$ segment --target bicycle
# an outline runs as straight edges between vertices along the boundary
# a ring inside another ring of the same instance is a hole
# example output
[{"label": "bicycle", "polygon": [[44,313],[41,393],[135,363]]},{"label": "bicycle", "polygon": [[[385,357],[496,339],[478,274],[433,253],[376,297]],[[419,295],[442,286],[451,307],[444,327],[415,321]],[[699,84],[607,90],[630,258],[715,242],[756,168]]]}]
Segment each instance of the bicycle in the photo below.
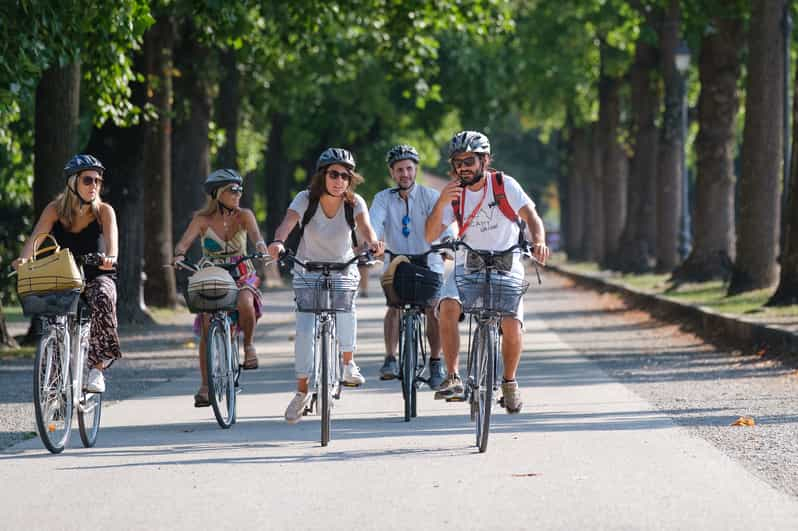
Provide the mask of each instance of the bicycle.
[{"label": "bicycle", "polygon": [[425,253],[414,255],[395,253],[389,250],[384,251],[390,256],[406,256],[409,265],[399,264],[392,277],[386,280],[383,287],[389,305],[400,310],[399,323],[400,328],[399,339],[399,378],[401,382],[404,402],[404,418],[406,422],[417,416],[417,390],[420,383],[428,383],[429,379],[422,376],[427,364],[425,317],[425,309],[436,299],[442,283],[440,275],[427,268],[427,256],[450,246],[444,245],[434,245]]},{"label": "bicycle", "polygon": [[499,386],[498,376],[502,369],[500,326],[502,318],[515,315],[521,298],[528,288],[529,282],[508,273],[511,268],[513,254],[520,249],[521,255],[531,258],[535,264],[538,282],[541,282],[536,260],[531,255],[529,243],[522,242],[502,251],[489,251],[475,250],[462,240],[449,242],[450,248],[455,251],[460,248],[467,249],[471,272],[454,273],[463,310],[476,325],[473,335],[469,329],[469,341],[467,367],[467,379],[464,386],[464,400],[469,403],[471,421],[476,423],[476,444],[481,454],[487,450],[491,415],[494,402],[493,397]]},{"label": "bicycle", "polygon": [[328,446],[331,434],[331,418],[332,401],[341,399],[343,384],[341,380],[343,371],[342,354],[337,345],[336,325],[335,315],[340,312],[351,312],[358,292],[359,283],[358,279],[332,273],[343,273],[351,264],[369,265],[373,263],[371,251],[363,251],[347,262],[304,262],[296,258],[289,250],[280,255],[281,266],[297,265],[304,270],[305,274],[294,271],[295,279],[294,288],[297,311],[315,313],[314,366],[311,381],[308,382],[311,400],[302,415],[312,414],[315,406],[317,413],[321,412],[321,446]]},{"label": "bicycle", "polygon": [[[185,296],[189,310],[193,313],[211,313],[207,331],[205,351],[209,400],[218,424],[224,429],[230,428],[236,421],[236,396],[240,388],[239,380],[241,371],[239,348],[240,337],[238,332],[234,333],[231,313],[236,311],[239,289],[235,281],[241,276],[237,266],[248,260],[268,258],[266,253],[255,253],[241,257],[231,263],[215,263],[203,258],[196,264],[191,264],[184,261],[176,262],[175,266],[191,271],[199,275],[194,281],[189,280]],[[214,267],[221,268],[223,272],[211,270]]]},{"label": "bicycle", "polygon": [[[87,357],[91,310],[79,289],[33,294],[20,297],[24,315],[33,317],[33,328],[41,334],[38,340],[34,362],[33,385],[34,409],[37,432],[44,445],[51,453],[58,454],[64,451],[70,437],[74,411],[77,410],[80,437],[84,448],[94,447],[98,436],[102,407],[102,393],[88,392],[83,385],[88,375]],[[103,263],[104,253],[90,253],[75,257],[78,264],[98,266]],[[75,396],[79,397],[78,402],[74,401]]]}]

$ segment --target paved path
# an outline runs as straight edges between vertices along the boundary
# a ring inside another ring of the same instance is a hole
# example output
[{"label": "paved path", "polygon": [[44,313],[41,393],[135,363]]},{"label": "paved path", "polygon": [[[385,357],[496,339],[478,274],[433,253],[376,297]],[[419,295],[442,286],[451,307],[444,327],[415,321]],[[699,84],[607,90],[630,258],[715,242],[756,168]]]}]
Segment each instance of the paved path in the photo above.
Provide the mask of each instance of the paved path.
[{"label": "paved path", "polygon": [[444,526],[465,529],[798,529],[798,499],[774,488],[711,444],[689,432],[561,339],[544,320],[533,319],[564,297],[561,280],[554,279],[527,297],[526,349],[519,378],[524,389],[525,411],[518,416],[495,415],[488,453],[477,454],[466,405],[435,402],[429,392],[420,393],[419,418],[403,423],[399,384],[375,379],[382,351],[381,297],[361,299],[358,360],[369,380],[364,388],[346,391],[333,413],[333,439],[327,448],[320,448],[318,417],[309,417],[293,427],[282,422],[282,414],[293,390],[290,296],[287,292],[272,293],[272,310],[257,335],[261,370],[244,374],[245,389],[239,400],[239,422],[230,430],[219,430],[209,409],[190,408],[197,375],[187,371],[105,410],[97,448],[82,449],[76,432],[70,448],[59,456],[50,456],[35,438],[0,453],[0,529],[67,529],[277,529],[436,529]]}]

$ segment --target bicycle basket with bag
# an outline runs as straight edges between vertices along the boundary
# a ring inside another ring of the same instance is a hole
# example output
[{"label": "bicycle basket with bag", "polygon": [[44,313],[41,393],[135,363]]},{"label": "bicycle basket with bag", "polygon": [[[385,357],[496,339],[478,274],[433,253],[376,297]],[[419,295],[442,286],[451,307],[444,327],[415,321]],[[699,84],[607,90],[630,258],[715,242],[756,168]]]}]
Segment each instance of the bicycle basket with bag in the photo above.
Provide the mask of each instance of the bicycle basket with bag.
[{"label": "bicycle basket with bag", "polygon": [[442,282],[441,275],[425,267],[413,264],[405,256],[395,258],[384,275],[381,282],[388,304],[401,306],[405,305],[428,306],[437,298]]},{"label": "bicycle basket with bag", "polygon": [[[17,272],[17,291],[25,316],[74,314],[77,309],[78,300],[84,285],[82,274],[69,248],[62,249],[54,238],[49,234],[38,234],[34,240],[34,249],[32,257],[19,265]],[[52,245],[44,247],[40,245],[47,239],[51,240]]]},{"label": "bicycle basket with bag", "polygon": [[192,275],[188,280],[186,291],[186,302],[190,311],[194,313],[221,311],[232,311],[236,309],[239,290],[231,275],[223,268],[216,266],[207,266]]}]

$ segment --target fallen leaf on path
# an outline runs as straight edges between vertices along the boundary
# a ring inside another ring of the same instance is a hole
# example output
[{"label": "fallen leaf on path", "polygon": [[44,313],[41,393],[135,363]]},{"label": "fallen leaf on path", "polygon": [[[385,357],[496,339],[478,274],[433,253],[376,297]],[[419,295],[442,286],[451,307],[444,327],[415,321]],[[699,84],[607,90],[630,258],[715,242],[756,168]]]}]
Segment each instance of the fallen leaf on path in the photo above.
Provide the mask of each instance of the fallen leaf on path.
[{"label": "fallen leaf on path", "polygon": [[194,341],[190,340],[185,342],[184,341],[183,346],[185,348],[196,348],[196,344]]},{"label": "fallen leaf on path", "polygon": [[761,357],[765,356],[767,352],[766,349],[762,349],[758,351],[757,351],[756,355],[760,357]]},{"label": "fallen leaf on path", "polygon": [[741,416],[735,421],[730,425],[733,426],[755,426],[755,422],[753,418],[751,417],[745,416]]},{"label": "fallen leaf on path", "polygon": [[541,475],[543,474],[537,473],[514,473],[513,472],[512,477],[536,477]]}]

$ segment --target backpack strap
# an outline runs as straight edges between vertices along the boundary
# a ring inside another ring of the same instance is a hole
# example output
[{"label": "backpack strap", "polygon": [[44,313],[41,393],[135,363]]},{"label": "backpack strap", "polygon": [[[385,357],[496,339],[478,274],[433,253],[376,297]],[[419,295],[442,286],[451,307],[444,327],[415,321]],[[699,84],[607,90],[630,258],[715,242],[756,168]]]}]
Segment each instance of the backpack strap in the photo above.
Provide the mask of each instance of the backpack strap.
[{"label": "backpack strap", "polygon": [[461,228],[463,224],[463,221],[461,211],[461,202],[464,201],[464,187],[461,193],[456,199],[454,199],[451,203],[454,214],[455,219]]},{"label": "backpack strap", "polygon": [[504,173],[496,170],[492,175],[493,192],[494,198],[494,203],[507,218],[515,223],[519,226],[519,237],[518,241],[521,245],[525,240],[525,235],[526,223],[512,208],[506,196],[503,179]]},{"label": "backpack strap", "polygon": [[297,242],[301,241],[306,226],[310,221],[315,214],[318,208],[319,204],[319,198],[309,198],[309,202],[308,206],[303,214],[300,224],[299,232]]},{"label": "backpack strap", "polygon": [[358,245],[356,231],[356,224],[354,212],[354,206],[348,202],[344,200],[344,205],[345,217],[350,229],[352,244],[355,249]]}]

